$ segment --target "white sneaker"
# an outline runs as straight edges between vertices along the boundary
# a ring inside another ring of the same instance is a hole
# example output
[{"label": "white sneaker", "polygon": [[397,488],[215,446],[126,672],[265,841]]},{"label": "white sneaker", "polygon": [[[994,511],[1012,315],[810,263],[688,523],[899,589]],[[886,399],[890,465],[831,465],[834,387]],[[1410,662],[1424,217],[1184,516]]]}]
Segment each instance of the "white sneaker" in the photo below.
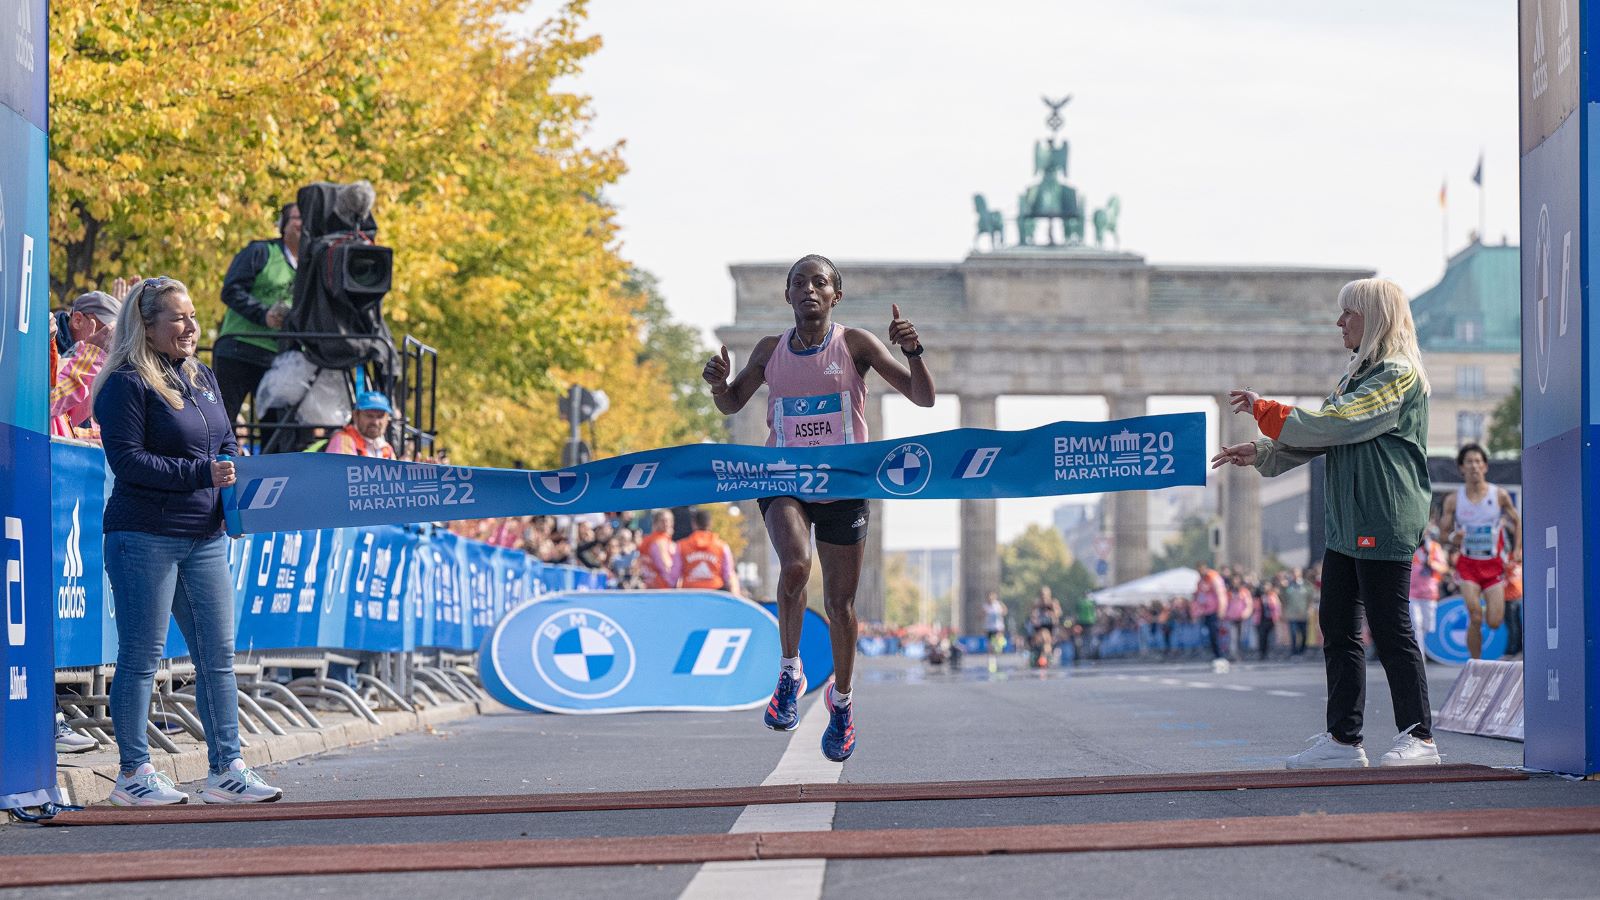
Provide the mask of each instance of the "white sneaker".
[{"label": "white sneaker", "polygon": [[144,763],[131,775],[119,777],[109,799],[114,806],[146,806],[182,804],[187,802],[188,796],[180,791],[168,776],[156,770],[152,764]]},{"label": "white sneaker", "polygon": [[1212,669],[1214,674],[1228,674],[1231,669],[1231,665],[1228,659],[1222,658],[1217,658],[1212,661]]},{"label": "white sneaker", "polygon": [[206,787],[199,794],[200,799],[207,803],[244,803],[276,801],[282,797],[282,790],[270,785],[257,773],[240,759],[235,759],[224,773],[208,775]]},{"label": "white sneaker", "polygon": [[1325,732],[1309,739],[1311,746],[1286,760],[1286,769],[1343,768],[1363,768],[1369,765],[1363,746],[1343,744],[1334,739],[1330,733]]},{"label": "white sneaker", "polygon": [[1442,763],[1436,742],[1423,740],[1415,736],[1407,729],[1396,736],[1392,746],[1380,759],[1379,765],[1384,767],[1437,765]]},{"label": "white sneaker", "polygon": [[76,731],[67,725],[63,714],[57,712],[56,719],[55,750],[58,754],[80,753],[96,749],[99,745],[97,741],[90,737]]}]

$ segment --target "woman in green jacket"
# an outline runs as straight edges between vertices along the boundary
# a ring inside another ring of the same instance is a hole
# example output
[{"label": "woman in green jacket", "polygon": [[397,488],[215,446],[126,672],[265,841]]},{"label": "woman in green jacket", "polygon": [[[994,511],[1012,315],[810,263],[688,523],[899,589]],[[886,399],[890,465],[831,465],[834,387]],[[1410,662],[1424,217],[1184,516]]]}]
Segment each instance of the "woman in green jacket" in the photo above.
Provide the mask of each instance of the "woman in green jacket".
[{"label": "woman in green jacket", "polygon": [[1407,298],[1395,283],[1375,278],[1350,282],[1341,289],[1339,326],[1352,359],[1336,390],[1315,411],[1273,402],[1245,389],[1229,393],[1234,413],[1252,413],[1266,438],[1223,448],[1211,465],[1252,466],[1269,478],[1324,454],[1327,547],[1324,559],[1320,615],[1328,684],[1327,729],[1307,750],[1288,759],[1288,768],[1363,768],[1369,763],[1361,743],[1366,672],[1361,629],[1364,612],[1389,683],[1399,733],[1379,764],[1385,766],[1439,764],[1440,758],[1433,739],[1424,662],[1409,620],[1408,594],[1411,560],[1427,525],[1431,491],[1426,462],[1429,390]]}]

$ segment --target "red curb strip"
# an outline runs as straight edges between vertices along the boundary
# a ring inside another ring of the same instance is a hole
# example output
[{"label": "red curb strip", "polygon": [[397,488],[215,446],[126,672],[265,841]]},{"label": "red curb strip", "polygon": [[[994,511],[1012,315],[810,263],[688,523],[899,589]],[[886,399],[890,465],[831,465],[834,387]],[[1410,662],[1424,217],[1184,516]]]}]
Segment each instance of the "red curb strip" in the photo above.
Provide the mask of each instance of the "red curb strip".
[{"label": "red curb strip", "polygon": [[1077,825],[763,833],[409,844],[327,845],[139,851],[111,853],[47,854],[0,858],[0,888],[178,879],[354,874],[588,866],[700,864],[706,862],[815,858],[864,859],[1035,853],[1064,853],[1585,834],[1600,833],[1600,807],[1560,807],[1387,813],[1222,818]]},{"label": "red curb strip", "polygon": [[943,782],[867,784],[839,783],[651,791],[414,798],[237,805],[193,805],[136,808],[98,807],[60,814],[45,824],[62,826],[201,823],[401,817],[721,807],[810,802],[881,802],[1075,796],[1135,793],[1299,788],[1377,784],[1407,784],[1527,780],[1520,771],[1471,765],[1340,770],[1286,770]]}]

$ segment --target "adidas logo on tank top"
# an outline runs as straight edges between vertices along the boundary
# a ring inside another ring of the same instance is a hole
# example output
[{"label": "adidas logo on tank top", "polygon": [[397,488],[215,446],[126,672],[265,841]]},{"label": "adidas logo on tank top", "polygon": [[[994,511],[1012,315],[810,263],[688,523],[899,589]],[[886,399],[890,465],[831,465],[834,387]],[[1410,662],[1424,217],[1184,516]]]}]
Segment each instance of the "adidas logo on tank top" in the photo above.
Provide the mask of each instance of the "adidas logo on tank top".
[{"label": "adidas logo on tank top", "polygon": [[826,376],[842,375],[842,369],[836,361],[833,361],[828,364],[823,373]]}]

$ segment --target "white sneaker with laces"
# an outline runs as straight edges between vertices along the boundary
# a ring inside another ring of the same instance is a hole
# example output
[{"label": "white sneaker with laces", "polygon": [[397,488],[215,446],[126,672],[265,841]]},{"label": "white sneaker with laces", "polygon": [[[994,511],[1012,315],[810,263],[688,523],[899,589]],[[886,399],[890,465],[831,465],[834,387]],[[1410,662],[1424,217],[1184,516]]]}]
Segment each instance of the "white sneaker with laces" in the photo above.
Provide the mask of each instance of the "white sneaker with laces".
[{"label": "white sneaker with laces", "polygon": [[1415,736],[1409,728],[1397,735],[1392,746],[1380,759],[1381,767],[1438,765],[1442,763],[1436,742],[1430,740],[1426,741]]},{"label": "white sneaker with laces", "polygon": [[63,714],[57,712],[56,719],[55,750],[58,754],[87,752],[95,749],[99,746],[97,741],[87,735],[81,734],[67,725]]},{"label": "white sneaker with laces", "polygon": [[188,796],[180,791],[168,776],[156,770],[152,764],[146,763],[138,767],[132,775],[120,776],[108,800],[115,806],[142,806],[173,805],[187,803]]},{"label": "white sneaker with laces", "polygon": [[224,773],[207,775],[207,785],[199,794],[201,801],[208,803],[235,803],[274,802],[282,797],[282,790],[270,785],[257,773],[240,759],[235,759]]},{"label": "white sneaker with laces", "polygon": [[1362,745],[1346,745],[1334,739],[1331,733],[1326,732],[1309,739],[1311,746],[1286,760],[1286,769],[1345,768],[1363,768],[1368,766],[1368,760]]}]

